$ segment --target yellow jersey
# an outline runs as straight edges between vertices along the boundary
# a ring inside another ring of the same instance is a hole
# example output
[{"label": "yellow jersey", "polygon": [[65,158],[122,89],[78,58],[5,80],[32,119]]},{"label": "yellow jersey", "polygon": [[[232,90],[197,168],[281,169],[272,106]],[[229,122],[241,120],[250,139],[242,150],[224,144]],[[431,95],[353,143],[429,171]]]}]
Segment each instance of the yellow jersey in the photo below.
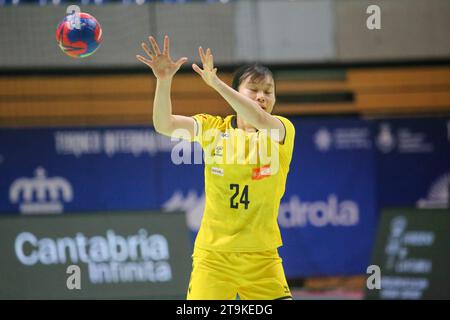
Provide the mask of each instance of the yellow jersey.
[{"label": "yellow jersey", "polygon": [[204,153],[205,169],[205,208],[201,225],[195,242],[195,246],[202,249],[223,251],[242,252],[263,251],[280,247],[282,242],[277,220],[280,202],[285,190],[285,186],[293,151],[295,128],[289,120],[280,116],[276,116],[284,124],[286,133],[283,143],[275,142],[264,130],[249,132],[237,128],[236,115],[230,115],[225,118],[204,114],[193,115],[196,125],[194,141],[200,142]]}]

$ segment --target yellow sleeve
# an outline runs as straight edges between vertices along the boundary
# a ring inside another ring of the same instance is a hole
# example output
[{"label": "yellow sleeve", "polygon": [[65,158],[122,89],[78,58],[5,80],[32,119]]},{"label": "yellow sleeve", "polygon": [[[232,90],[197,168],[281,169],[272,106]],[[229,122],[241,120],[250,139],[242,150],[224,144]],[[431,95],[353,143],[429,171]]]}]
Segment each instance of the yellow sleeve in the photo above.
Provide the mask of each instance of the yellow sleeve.
[{"label": "yellow sleeve", "polygon": [[216,135],[212,133],[214,130],[218,130],[223,123],[224,122],[223,118],[219,116],[215,116],[207,114],[197,114],[191,117],[195,120],[195,129],[193,141],[196,141],[200,143],[202,147],[207,143],[211,142],[212,138]]},{"label": "yellow sleeve", "polygon": [[281,153],[286,155],[289,160],[292,158],[295,136],[295,128],[291,121],[286,118],[279,116],[274,116],[276,117],[282,122],[285,128],[286,134],[285,132],[285,137],[283,143],[279,143],[280,147],[279,148]]}]

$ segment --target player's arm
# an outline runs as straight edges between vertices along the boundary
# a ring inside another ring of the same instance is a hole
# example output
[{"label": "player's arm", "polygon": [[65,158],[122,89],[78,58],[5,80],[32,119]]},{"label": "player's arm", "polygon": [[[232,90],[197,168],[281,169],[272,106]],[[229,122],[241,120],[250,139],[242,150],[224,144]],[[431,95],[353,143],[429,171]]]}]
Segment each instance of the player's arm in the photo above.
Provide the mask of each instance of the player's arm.
[{"label": "player's arm", "polygon": [[169,136],[177,129],[185,129],[189,134],[193,138],[195,122],[193,118],[179,115],[172,115],[172,105],[170,96],[172,81],[175,74],[183,64],[188,60],[185,56],[174,62],[171,58],[169,52],[169,38],[165,35],[163,52],[161,52],[156,41],[153,37],[148,37],[152,48],[151,50],[146,43],[142,43],[142,47],[148,56],[148,59],[137,54],[136,58],[151,68],[157,80],[156,88],[153,107],[153,124],[156,131],[162,134]]},{"label": "player's arm", "polygon": [[193,69],[200,75],[205,82],[219,93],[240,116],[247,122],[259,130],[267,130],[268,134],[271,134],[271,129],[275,129],[278,134],[277,136],[272,136],[279,141],[283,141],[286,134],[285,128],[282,122],[277,118],[262,109],[256,102],[235,90],[218,78],[217,73],[217,68],[214,69],[213,56],[209,47],[206,52],[206,54],[200,46],[199,53],[203,66],[203,70],[195,64],[192,65]]}]

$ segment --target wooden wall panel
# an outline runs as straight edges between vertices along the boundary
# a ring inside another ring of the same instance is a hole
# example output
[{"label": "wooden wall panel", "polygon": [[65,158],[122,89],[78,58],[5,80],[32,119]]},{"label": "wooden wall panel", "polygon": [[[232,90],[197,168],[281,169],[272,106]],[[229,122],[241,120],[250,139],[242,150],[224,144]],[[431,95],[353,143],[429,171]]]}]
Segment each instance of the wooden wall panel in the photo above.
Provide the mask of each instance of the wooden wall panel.
[{"label": "wooden wall panel", "polygon": [[[0,126],[77,124],[119,125],[123,123],[148,123],[152,117],[152,106],[156,81],[152,74],[122,74],[110,75],[42,76],[8,76],[0,77]],[[275,113],[283,115],[312,115],[357,113],[369,115],[412,114],[419,113],[450,112],[450,67],[446,66],[430,67],[356,68],[347,70],[346,76],[341,79],[306,80],[289,76],[289,78],[278,78],[276,87],[278,102],[275,107]],[[173,113],[191,115],[202,112],[221,115],[226,115],[234,112],[219,95],[210,88],[196,74],[179,74],[174,80],[172,90]],[[331,101],[320,98],[340,94],[351,99]],[[231,83],[231,73],[222,73],[221,77],[226,83]],[[316,97],[317,103],[303,98],[309,95]]]}]

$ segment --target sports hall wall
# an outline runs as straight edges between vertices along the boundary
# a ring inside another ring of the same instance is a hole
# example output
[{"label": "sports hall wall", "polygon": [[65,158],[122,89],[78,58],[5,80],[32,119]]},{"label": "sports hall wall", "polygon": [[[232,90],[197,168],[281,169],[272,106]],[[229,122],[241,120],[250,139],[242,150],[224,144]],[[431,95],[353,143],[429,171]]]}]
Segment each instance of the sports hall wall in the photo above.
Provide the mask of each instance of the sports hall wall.
[{"label": "sports hall wall", "polygon": [[[200,224],[204,202],[202,165],[192,163],[198,146],[171,140],[156,133],[151,125],[155,78],[134,57],[141,52],[140,44],[151,34],[161,40],[164,34],[171,36],[172,57],[189,56],[189,64],[197,61],[197,46],[212,47],[221,78],[230,83],[234,67],[246,62],[263,62],[274,71],[277,89],[275,112],[292,120],[297,132],[291,169],[278,219],[284,242],[280,252],[290,284],[302,287],[314,286],[316,279],[356,279],[357,297],[363,298],[367,267],[374,262],[379,229],[385,208],[419,208],[431,216],[436,208],[449,210],[450,202],[450,71],[450,2],[445,0],[353,1],[239,1],[227,3],[205,3],[124,5],[120,3],[80,6],[101,21],[104,39],[101,48],[88,59],[75,60],[64,56],[57,46],[54,34],[58,23],[65,14],[65,6],[0,6],[0,225],[5,255],[0,277],[9,284],[16,269],[28,282],[45,273],[55,283],[65,284],[63,267],[76,262],[72,259],[24,259],[32,256],[29,251],[17,251],[19,241],[72,238],[80,232],[89,237],[102,236],[113,241],[146,234],[155,246],[168,249],[154,251],[152,265],[141,265],[147,271],[147,279],[107,277],[113,268],[108,259],[95,264],[81,263],[89,287],[83,298],[105,297],[102,287],[116,283],[117,291],[112,290],[107,297],[183,298],[193,240]],[[193,73],[189,66],[175,76],[172,94],[174,113],[188,115],[204,112],[223,116],[233,111]],[[77,297],[75,293],[49,287],[40,295],[32,289],[2,286],[1,297]],[[382,29],[370,30],[365,27],[367,16],[366,9],[371,3],[382,7]],[[443,218],[444,229],[449,231],[450,219]],[[426,271],[412,275],[429,277]]]}]

